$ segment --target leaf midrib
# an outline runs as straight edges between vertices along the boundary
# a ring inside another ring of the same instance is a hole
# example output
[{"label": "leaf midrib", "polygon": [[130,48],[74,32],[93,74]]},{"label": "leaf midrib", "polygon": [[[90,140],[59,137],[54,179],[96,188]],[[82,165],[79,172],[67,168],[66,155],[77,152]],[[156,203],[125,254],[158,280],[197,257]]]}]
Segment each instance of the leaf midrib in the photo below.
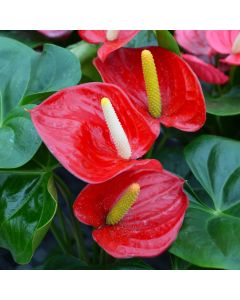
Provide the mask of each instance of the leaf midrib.
[{"label": "leaf midrib", "polygon": [[38,170],[36,172],[36,169],[23,170],[9,169],[0,169],[0,174],[5,174],[28,175],[43,175],[47,173],[51,172],[56,169],[56,168],[60,166],[58,163],[52,166],[47,165],[44,169]]}]

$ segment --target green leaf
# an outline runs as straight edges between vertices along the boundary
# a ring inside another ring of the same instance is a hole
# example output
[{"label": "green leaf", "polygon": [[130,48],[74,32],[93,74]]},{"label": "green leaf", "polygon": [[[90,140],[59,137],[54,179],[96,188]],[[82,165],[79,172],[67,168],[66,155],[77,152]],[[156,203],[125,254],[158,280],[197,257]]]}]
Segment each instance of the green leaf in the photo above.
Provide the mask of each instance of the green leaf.
[{"label": "green leaf", "polygon": [[158,159],[163,165],[164,169],[165,169],[182,177],[185,178],[186,176],[189,172],[190,171],[188,166],[183,155],[183,147],[179,145],[175,145],[173,146],[164,147],[156,154],[158,155],[154,155],[154,158]]},{"label": "green leaf", "polygon": [[[102,81],[101,77],[96,69],[93,64],[93,60],[97,55],[97,51],[99,47],[98,45],[90,44],[82,40],[82,41],[79,42],[75,44],[69,46],[68,48],[79,60],[81,64],[82,72],[84,78],[83,79],[85,78],[84,82],[95,81]],[[83,83],[83,80],[80,82]]]},{"label": "green leaf", "polygon": [[180,55],[180,50],[178,45],[175,39],[171,33],[167,30],[157,30],[156,32],[158,44],[159,46],[177,54],[178,55]]},{"label": "green leaf", "polygon": [[151,30],[142,30],[125,46],[128,47],[135,48],[151,46],[156,46],[158,45],[156,37],[153,31]]},{"label": "green leaf", "polygon": [[171,255],[171,257],[172,269],[177,270],[196,270],[203,269],[190,263],[179,258],[175,256]]},{"label": "green leaf", "polygon": [[48,259],[42,267],[42,269],[47,270],[81,270],[92,269],[84,262],[83,262],[78,258],[73,256],[67,255],[54,255]]},{"label": "green leaf", "polygon": [[77,258],[72,256],[66,255],[58,255],[51,257],[42,267],[42,269],[49,270],[87,270],[85,269],[92,270],[152,270],[153,268],[145,263],[140,259],[137,258],[124,260],[118,260],[111,264],[101,265],[88,265]]},{"label": "green leaf", "polygon": [[186,160],[191,170],[201,186],[202,190],[187,191],[190,201],[190,205],[185,218],[183,226],[177,239],[171,248],[170,252],[191,263],[202,267],[222,269],[240,269],[240,163],[240,142],[215,136],[201,136],[188,145],[185,151]]},{"label": "green leaf", "polygon": [[206,102],[207,108],[207,112],[214,115],[223,116],[231,116],[240,114],[240,87],[236,87],[232,89],[229,92],[218,97],[214,97],[209,95],[205,95]]},{"label": "green leaf", "polygon": [[41,141],[34,127],[30,118],[30,114],[23,109],[29,109],[33,107],[29,105],[24,107],[17,107],[11,110],[11,111],[5,119],[0,128],[0,164],[1,168],[14,168],[19,165],[23,164],[29,160],[29,158],[33,157],[40,145]]},{"label": "green leaf", "polygon": [[35,250],[42,240],[46,233],[55,214],[57,208],[56,193],[52,178],[52,170],[56,165],[55,160],[51,159],[50,155],[46,150],[48,158],[42,152],[37,156],[38,162],[36,163],[33,161],[21,168],[17,169],[0,170],[0,194],[1,198],[0,207],[0,247],[4,247],[10,251],[15,261],[20,264],[27,264],[31,259]]},{"label": "green leaf", "polygon": [[39,147],[40,142],[36,132],[33,128],[31,121],[23,109],[22,105],[27,104],[35,100],[43,99],[41,97],[66,87],[77,84],[80,79],[80,66],[79,62],[71,52],[63,48],[54,45],[46,44],[42,52],[37,52],[17,41],[4,37],[0,37],[0,155],[0,168],[14,168],[22,166],[31,159]]},{"label": "green leaf", "polygon": [[120,260],[111,265],[109,265],[106,267],[107,269],[116,270],[153,270],[153,268],[149,265],[145,263],[140,259],[136,258],[134,258],[130,259]]},{"label": "green leaf", "polygon": [[0,36],[5,37],[11,38],[23,43],[32,48],[34,48],[42,45],[47,42],[49,42],[49,39],[36,31],[28,30],[1,30],[0,32]]}]

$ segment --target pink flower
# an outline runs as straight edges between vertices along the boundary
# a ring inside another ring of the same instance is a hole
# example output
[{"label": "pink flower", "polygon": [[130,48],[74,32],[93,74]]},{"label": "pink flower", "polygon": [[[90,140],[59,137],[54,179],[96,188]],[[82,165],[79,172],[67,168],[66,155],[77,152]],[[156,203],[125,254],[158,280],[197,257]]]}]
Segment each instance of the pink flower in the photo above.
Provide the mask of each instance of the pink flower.
[{"label": "pink flower", "polygon": [[49,38],[55,38],[55,39],[68,37],[70,35],[72,31],[70,30],[38,30],[38,32]]},{"label": "pink flower", "polygon": [[209,30],[206,35],[209,45],[220,54],[225,54],[229,55],[225,58],[220,60],[223,62],[232,65],[240,65],[240,30]]},{"label": "pink flower", "polygon": [[201,30],[175,30],[175,37],[178,42],[182,48],[186,49],[186,50],[192,54],[181,54],[184,59],[190,66],[199,78],[203,81],[213,84],[225,84],[228,80],[228,76],[221,71],[217,68],[213,66],[214,55],[216,52],[209,44],[206,35],[207,31]]},{"label": "pink flower", "polygon": [[180,45],[182,47],[189,52],[195,55],[203,55],[210,56],[214,54],[215,52],[209,45],[206,38],[206,31],[204,30],[176,30],[175,33],[175,37],[178,42]]}]

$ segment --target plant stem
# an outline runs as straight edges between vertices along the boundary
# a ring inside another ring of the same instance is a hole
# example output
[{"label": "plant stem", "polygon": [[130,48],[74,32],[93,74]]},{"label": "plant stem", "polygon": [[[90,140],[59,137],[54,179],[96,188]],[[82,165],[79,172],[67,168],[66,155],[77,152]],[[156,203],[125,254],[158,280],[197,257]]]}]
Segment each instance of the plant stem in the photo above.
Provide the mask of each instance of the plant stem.
[{"label": "plant stem", "polygon": [[72,223],[73,223],[74,232],[74,236],[76,241],[78,252],[79,257],[89,263],[89,260],[86,247],[85,246],[83,234],[79,227],[79,225],[75,219],[73,218],[71,219],[73,219]]},{"label": "plant stem", "polygon": [[103,266],[111,264],[116,260],[110,255],[106,252],[105,253],[104,249],[99,247],[100,248],[99,257],[99,265],[103,265]]},{"label": "plant stem", "polygon": [[99,257],[99,263],[100,265],[104,265],[105,263],[105,252],[101,247]]},{"label": "plant stem", "polygon": [[145,157],[146,158],[151,158],[152,156],[154,145],[153,145],[146,154]]},{"label": "plant stem", "polygon": [[159,143],[157,147],[156,152],[158,153],[165,144],[167,141],[169,137],[170,136],[166,133],[165,132]]},{"label": "plant stem", "polygon": [[221,86],[217,84],[216,86],[215,84],[216,90],[216,92],[221,96],[223,94]]},{"label": "plant stem", "polygon": [[63,214],[59,206],[58,205],[57,214],[57,215],[59,223],[63,236],[63,238],[65,242],[69,247],[70,248],[71,246],[71,242],[69,238],[68,237],[67,231],[66,229],[66,225],[64,219]]},{"label": "plant stem", "polygon": [[71,206],[70,199],[72,199],[72,194],[68,187],[65,183],[58,175],[54,174],[54,177],[56,180],[57,185],[65,201],[69,211],[70,219],[72,227],[73,234],[76,242],[78,254],[79,258],[84,260],[89,263],[89,260],[87,252],[84,241],[84,238],[79,226],[78,222],[73,215],[72,204]]},{"label": "plant stem", "polygon": [[234,84],[234,80],[235,74],[237,67],[238,66],[233,66],[235,65],[231,66],[230,73],[229,72],[230,78],[230,85],[233,86]]},{"label": "plant stem", "polygon": [[58,230],[55,224],[53,223],[55,222],[52,222],[51,227],[51,231],[53,235],[59,246],[63,252],[64,254],[68,254],[69,253],[66,245],[64,240],[62,239],[61,235]]},{"label": "plant stem", "polygon": [[101,249],[98,244],[94,241],[93,246],[93,260],[92,258],[93,264],[97,264],[98,263],[98,259],[100,254],[100,249]]},{"label": "plant stem", "polygon": [[220,135],[222,135],[223,131],[223,128],[221,122],[221,117],[216,115],[217,116],[215,116],[218,129]]}]

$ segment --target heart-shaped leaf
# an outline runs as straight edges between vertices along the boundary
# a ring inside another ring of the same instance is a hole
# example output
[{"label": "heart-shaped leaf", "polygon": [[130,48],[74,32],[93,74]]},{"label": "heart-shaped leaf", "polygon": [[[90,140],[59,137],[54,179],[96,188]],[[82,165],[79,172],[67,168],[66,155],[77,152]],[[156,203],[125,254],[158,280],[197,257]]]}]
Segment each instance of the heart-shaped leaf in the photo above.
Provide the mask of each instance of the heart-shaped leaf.
[{"label": "heart-shaped leaf", "polygon": [[170,251],[174,254],[189,262],[202,267],[229,269],[240,269],[240,163],[240,142],[213,136],[201,136],[191,143],[185,150],[185,154],[188,165],[196,178],[201,185],[202,189],[194,191],[190,189],[188,193],[191,203],[186,215],[184,223],[176,242],[173,245]]},{"label": "heart-shaped leaf", "polygon": [[10,169],[6,170],[0,170],[0,196],[1,200],[0,205],[0,247],[7,248],[11,252],[13,257],[16,262],[21,264],[28,263],[36,249],[46,233],[49,227],[57,208],[56,197],[56,191],[53,184],[51,171],[56,165],[55,160],[50,160],[50,155],[46,150],[47,156],[40,153],[37,157],[38,162],[32,161],[23,167],[14,170]]},{"label": "heart-shaped leaf", "polygon": [[40,144],[36,133],[29,118],[20,106],[31,102],[35,99],[41,98],[41,96],[78,83],[80,79],[80,65],[78,60],[70,51],[54,45],[46,44],[42,52],[37,52],[17,41],[4,37],[0,37],[0,142],[0,151],[1,155],[0,160],[0,168],[15,168],[21,166],[30,160],[36,152]]},{"label": "heart-shaped leaf", "polygon": [[207,112],[214,115],[223,116],[229,116],[236,115],[240,114],[240,87],[236,87],[232,89],[227,93],[219,97],[213,97],[209,95],[205,95],[206,102],[207,108]]}]

